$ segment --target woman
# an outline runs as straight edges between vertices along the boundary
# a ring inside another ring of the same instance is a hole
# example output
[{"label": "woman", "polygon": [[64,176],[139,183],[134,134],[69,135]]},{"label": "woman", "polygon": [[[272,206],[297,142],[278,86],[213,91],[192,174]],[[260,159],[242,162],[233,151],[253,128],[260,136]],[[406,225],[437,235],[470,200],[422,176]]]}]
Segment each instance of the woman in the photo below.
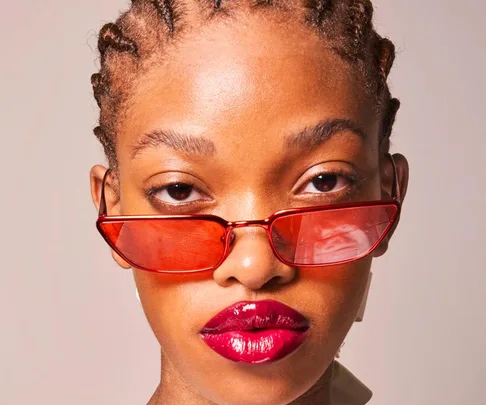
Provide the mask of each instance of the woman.
[{"label": "woman", "polygon": [[191,405],[214,404],[366,404],[371,392],[334,360],[350,327],[362,312],[373,258],[384,254],[398,219],[408,180],[408,163],[402,155],[389,155],[389,138],[399,103],[390,95],[386,82],[394,57],[394,46],[372,29],[372,4],[367,0],[221,2],[137,0],[115,23],[103,26],[99,38],[101,70],[92,77],[94,93],[101,110],[99,126],[94,131],[104,147],[109,163],[109,169],[97,164],[91,171],[92,197],[100,212],[98,228],[112,249],[113,258],[123,269],[132,269],[144,312],[161,346],[161,381],[148,405],[185,404]]}]

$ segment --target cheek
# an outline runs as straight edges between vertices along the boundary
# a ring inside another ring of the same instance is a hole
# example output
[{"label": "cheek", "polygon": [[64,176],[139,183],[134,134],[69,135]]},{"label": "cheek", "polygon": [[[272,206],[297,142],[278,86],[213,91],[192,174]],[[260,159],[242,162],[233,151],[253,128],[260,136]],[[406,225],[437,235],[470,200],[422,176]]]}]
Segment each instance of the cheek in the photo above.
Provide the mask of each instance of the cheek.
[{"label": "cheek", "polygon": [[308,269],[301,271],[301,288],[306,290],[307,301],[310,306],[309,312],[313,314],[313,322],[317,341],[326,342],[331,347],[339,347],[355,320],[366,290],[372,258],[367,257],[358,261],[343,265],[316,269]]},{"label": "cheek", "polygon": [[209,319],[214,315],[215,302],[214,295],[216,286],[213,280],[211,272],[205,272],[188,275],[172,275],[154,274],[139,270],[134,270],[134,276],[145,314],[151,328],[161,347],[165,358],[170,359],[170,364],[190,381],[195,381],[201,379],[200,374],[205,374],[205,365],[207,361],[211,361],[211,357],[207,358],[208,354],[208,349],[198,333]]},{"label": "cheek", "polygon": [[191,275],[190,281],[186,275],[183,276],[156,274],[134,269],[134,277],[140,296],[145,314],[159,342],[163,346],[171,340],[177,340],[182,336],[198,333],[196,312],[204,309],[204,300],[196,298],[210,281],[203,278],[211,277],[204,273],[195,276]]}]

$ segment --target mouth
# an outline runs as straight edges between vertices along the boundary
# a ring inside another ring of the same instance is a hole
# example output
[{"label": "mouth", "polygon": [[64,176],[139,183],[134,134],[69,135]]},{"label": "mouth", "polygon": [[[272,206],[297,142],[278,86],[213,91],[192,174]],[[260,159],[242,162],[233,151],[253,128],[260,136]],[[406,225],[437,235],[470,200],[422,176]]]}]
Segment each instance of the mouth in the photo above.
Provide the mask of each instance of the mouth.
[{"label": "mouth", "polygon": [[267,300],[265,301],[247,301],[239,302],[225,309],[209,320],[199,334],[203,340],[210,348],[223,357],[235,362],[254,364],[269,363],[279,360],[293,352],[305,341],[309,323],[306,317],[290,307],[276,301]]}]

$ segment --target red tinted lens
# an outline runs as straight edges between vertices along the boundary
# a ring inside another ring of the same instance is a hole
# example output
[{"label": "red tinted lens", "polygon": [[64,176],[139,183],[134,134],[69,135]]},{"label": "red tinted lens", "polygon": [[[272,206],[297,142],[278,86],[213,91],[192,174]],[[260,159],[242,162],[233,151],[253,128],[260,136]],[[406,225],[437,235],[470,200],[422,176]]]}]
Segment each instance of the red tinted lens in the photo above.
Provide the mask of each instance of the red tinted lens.
[{"label": "red tinted lens", "polygon": [[320,265],[338,263],[360,258],[370,253],[373,249],[384,237],[391,226],[398,212],[398,207],[392,204],[383,205],[356,207],[292,214],[276,219],[273,224],[271,230],[272,239],[276,250],[284,261],[298,265]]},{"label": "red tinted lens", "polygon": [[188,219],[136,219],[100,222],[100,229],[109,243],[120,255],[137,268],[156,271],[179,272],[201,270],[208,269],[218,264],[223,255],[225,247],[223,239],[226,230],[221,224],[208,220]]}]

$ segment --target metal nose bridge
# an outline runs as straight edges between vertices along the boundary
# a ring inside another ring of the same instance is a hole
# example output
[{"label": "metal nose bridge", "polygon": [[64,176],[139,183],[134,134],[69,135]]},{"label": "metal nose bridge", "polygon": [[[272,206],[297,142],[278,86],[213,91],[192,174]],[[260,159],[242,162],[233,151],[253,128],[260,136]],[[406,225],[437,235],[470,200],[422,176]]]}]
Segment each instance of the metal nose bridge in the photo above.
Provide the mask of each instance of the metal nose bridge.
[{"label": "metal nose bridge", "polygon": [[256,220],[240,221],[228,222],[228,229],[230,230],[229,235],[229,242],[231,246],[234,243],[236,235],[235,236],[234,230],[238,228],[252,227],[256,227],[263,228],[269,238],[269,219],[265,219],[263,220]]},{"label": "metal nose bridge", "polygon": [[247,227],[260,227],[266,229],[268,229],[269,222],[268,218],[263,220],[259,220],[239,221],[231,222],[228,224],[232,229]]}]

